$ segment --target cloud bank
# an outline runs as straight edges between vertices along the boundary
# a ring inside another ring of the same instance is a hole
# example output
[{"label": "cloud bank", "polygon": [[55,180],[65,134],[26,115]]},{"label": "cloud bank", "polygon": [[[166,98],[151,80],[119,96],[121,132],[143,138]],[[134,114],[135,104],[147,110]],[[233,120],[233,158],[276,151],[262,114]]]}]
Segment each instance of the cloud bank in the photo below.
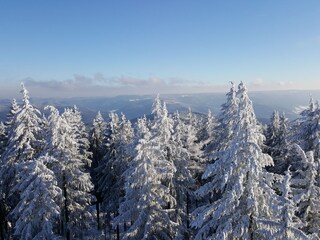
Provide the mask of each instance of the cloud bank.
[{"label": "cloud bank", "polygon": [[222,86],[201,82],[192,82],[187,80],[175,78],[163,79],[152,77],[144,79],[122,76],[124,77],[106,77],[101,74],[96,74],[91,77],[76,74],[72,77],[74,78],[61,81],[55,80],[45,81],[41,81],[29,78],[28,78],[23,81],[27,87],[39,97],[77,97],[82,96],[86,97],[91,96],[105,96],[128,95],[133,95],[154,94],[158,93],[162,94],[179,93],[187,93],[210,92],[223,91],[227,89],[226,85]]},{"label": "cloud bank", "polygon": [[[213,92],[227,92],[230,87],[230,83],[226,82],[220,85],[215,83],[196,81],[190,81],[185,79],[177,78],[162,79],[154,77],[146,78],[136,78],[127,76],[115,77],[106,77],[102,74],[98,73],[92,76],[86,76],[78,74],[75,74],[72,78],[60,81],[61,80],[53,80],[45,81],[28,78],[23,80],[23,81],[30,91],[33,97],[40,97],[44,98],[49,97],[105,97],[121,95],[133,95],[156,94],[158,93],[163,94],[208,93]],[[320,89],[320,81],[308,82],[300,82],[282,81],[276,82],[268,81],[260,77],[258,77],[252,81],[244,81],[250,91],[283,90],[293,90]],[[236,83],[241,81],[239,80],[231,80]],[[17,93],[19,88],[17,83]]]}]

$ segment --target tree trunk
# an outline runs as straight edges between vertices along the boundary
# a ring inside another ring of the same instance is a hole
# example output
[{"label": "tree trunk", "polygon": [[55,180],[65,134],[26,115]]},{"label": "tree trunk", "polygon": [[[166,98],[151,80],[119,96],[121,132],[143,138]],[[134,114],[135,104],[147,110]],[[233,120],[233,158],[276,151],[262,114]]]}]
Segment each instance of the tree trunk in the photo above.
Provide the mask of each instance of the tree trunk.
[{"label": "tree trunk", "polygon": [[120,240],[120,231],[119,224],[118,224],[116,229],[117,235],[117,240]]},{"label": "tree trunk", "polygon": [[97,218],[97,228],[99,231],[101,227],[100,224],[100,203],[98,199],[97,200],[96,204]]},{"label": "tree trunk", "polygon": [[190,204],[189,201],[190,203],[189,194],[187,191],[186,202],[186,213],[187,217],[186,215],[187,219],[187,228],[189,229],[190,222],[189,217],[190,206],[188,205]]},{"label": "tree trunk", "polygon": [[63,239],[70,240],[70,233],[68,228],[69,218],[68,206],[67,195],[67,190],[66,183],[65,174],[63,174],[63,186],[64,204],[63,221]]}]

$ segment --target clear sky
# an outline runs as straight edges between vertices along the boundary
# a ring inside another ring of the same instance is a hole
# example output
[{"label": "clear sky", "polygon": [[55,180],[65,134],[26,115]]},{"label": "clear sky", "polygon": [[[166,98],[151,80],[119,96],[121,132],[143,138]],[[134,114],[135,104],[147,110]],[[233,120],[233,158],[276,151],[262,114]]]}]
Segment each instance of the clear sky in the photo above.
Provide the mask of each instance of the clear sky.
[{"label": "clear sky", "polygon": [[320,89],[320,0],[271,0],[265,1],[249,0],[245,1],[185,0],[122,0],[66,0],[33,0],[23,1],[11,0],[0,2],[0,97],[7,97],[19,91],[19,82],[24,81],[34,96],[105,96],[121,94],[136,94],[162,92],[194,92],[227,90],[229,81],[244,81],[252,90],[273,89]]}]

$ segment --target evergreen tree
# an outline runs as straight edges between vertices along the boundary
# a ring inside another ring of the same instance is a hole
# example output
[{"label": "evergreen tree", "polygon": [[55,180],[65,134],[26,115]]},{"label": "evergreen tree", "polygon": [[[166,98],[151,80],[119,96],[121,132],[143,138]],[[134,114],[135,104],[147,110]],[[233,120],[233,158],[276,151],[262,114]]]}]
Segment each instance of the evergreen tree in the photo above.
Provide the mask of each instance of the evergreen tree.
[{"label": "evergreen tree", "polygon": [[209,110],[207,115],[205,125],[204,123],[205,132],[202,136],[202,141],[204,141],[204,150],[206,157],[210,159],[210,158],[212,154],[216,149],[218,143],[217,142],[217,135],[216,133],[217,123],[215,118],[211,111]]},{"label": "evergreen tree", "polygon": [[186,148],[190,156],[189,167],[190,170],[192,175],[194,179],[199,179],[201,174],[202,174],[205,161],[203,157],[203,153],[202,149],[204,143],[200,141],[201,140],[197,138],[199,130],[199,125],[201,125],[199,121],[196,117],[191,110],[191,108],[190,107],[186,117],[183,128],[184,128],[184,132],[181,136],[182,143],[184,148]]},{"label": "evergreen tree", "polygon": [[95,169],[99,164],[105,154],[105,150],[106,146],[105,147],[106,141],[106,135],[105,137],[107,125],[104,119],[99,111],[94,120],[93,121],[92,127],[89,135],[90,143],[90,148],[92,152],[92,169]]},{"label": "evergreen tree", "polygon": [[63,199],[61,190],[58,186],[54,172],[48,169],[45,162],[52,161],[56,161],[55,159],[51,159],[47,156],[43,156],[38,159],[20,163],[21,167],[21,171],[16,175],[19,180],[18,184],[14,186],[13,191],[17,191],[20,192],[20,201],[11,213],[16,222],[14,229],[14,235],[20,239],[53,239],[57,237],[56,232],[58,228],[58,220],[60,216],[59,200]]},{"label": "evergreen tree", "polygon": [[7,142],[7,133],[5,125],[4,126],[3,122],[0,122],[0,160],[2,155],[5,150],[5,149]]},{"label": "evergreen tree", "polygon": [[96,169],[99,165],[103,158],[106,152],[105,150],[106,148],[106,135],[105,137],[106,131],[106,123],[103,118],[100,112],[100,110],[93,121],[92,127],[90,133],[89,132],[90,149],[92,153],[91,175],[95,189],[94,193],[96,198],[97,222],[98,228],[99,230],[101,225],[100,220],[100,206],[102,202],[102,197],[100,192],[98,191],[99,187],[98,182],[98,178],[96,174]]},{"label": "evergreen tree", "polygon": [[280,122],[280,115],[278,111],[274,111],[272,117],[271,116],[271,121],[267,128],[266,137],[266,144],[268,148],[267,151],[269,155],[273,157],[278,155],[275,149],[274,148],[280,143],[279,140]]},{"label": "evergreen tree", "polygon": [[188,150],[184,146],[182,139],[185,133],[185,124],[181,121],[178,111],[175,115],[175,122],[173,138],[174,147],[173,150],[173,162],[175,166],[176,171],[173,177],[173,183],[174,196],[177,202],[176,207],[176,221],[179,225],[177,232],[177,239],[186,239],[190,238],[190,231],[189,227],[190,223],[191,199],[193,199],[193,192],[195,185],[195,181],[191,173],[190,168],[192,167],[190,159],[190,154]]},{"label": "evergreen tree", "polygon": [[299,202],[297,212],[305,225],[303,229],[307,234],[313,234],[316,236],[320,237],[320,189],[317,182],[317,178],[319,177],[318,168],[319,170],[319,162],[315,160],[314,156],[312,151],[305,153],[299,145],[295,145],[295,147],[300,157],[301,157],[305,167],[303,173],[304,174],[303,179],[300,178],[303,183],[303,193],[298,197]]},{"label": "evergreen tree", "polygon": [[290,147],[288,142],[289,128],[288,119],[286,118],[284,113],[280,114],[275,110],[271,119],[270,125],[269,123],[266,133],[266,144],[267,152],[274,160],[274,166],[269,169],[272,171],[278,173],[283,174],[290,164],[289,159],[289,151]]},{"label": "evergreen tree", "polygon": [[88,170],[91,165],[91,161],[90,158],[93,154],[89,151],[90,145],[88,134],[86,130],[85,124],[83,123],[81,114],[77,107],[75,105],[72,109],[66,108],[62,116],[66,120],[67,124],[71,127],[71,133],[76,141],[77,143],[77,147],[80,153],[78,157],[80,157]]},{"label": "evergreen tree", "polygon": [[21,109],[19,105],[17,103],[16,99],[13,99],[12,101],[10,110],[8,114],[7,115],[7,122],[6,120],[5,125],[7,129],[8,135],[9,135],[13,134],[10,132],[14,129],[12,129],[15,124],[15,121],[16,115]]},{"label": "evergreen tree", "polygon": [[8,139],[7,146],[2,155],[2,161],[0,173],[1,179],[2,205],[2,209],[5,213],[5,222],[8,222],[8,212],[15,207],[19,200],[19,192],[12,190],[19,180],[15,177],[20,171],[20,163],[31,161],[38,156],[43,147],[43,141],[41,132],[42,121],[40,118],[40,112],[30,103],[27,89],[21,84],[22,89],[21,91],[23,98],[23,105],[21,109],[18,108],[14,100],[9,116],[7,124],[8,130]]},{"label": "evergreen tree", "polygon": [[[48,166],[54,171],[57,178],[58,185],[62,190],[64,200],[61,207],[62,217],[62,231],[63,237],[68,239],[73,238],[82,238],[85,231],[91,228],[93,216],[90,207],[93,197],[90,193],[93,189],[93,185],[89,174],[86,170],[87,164],[90,162],[82,155],[83,150],[76,131],[74,127],[70,126],[69,123],[78,121],[76,119],[72,119],[72,114],[66,110],[66,112],[60,116],[58,110],[51,106],[47,108],[51,111],[49,118],[48,145],[46,151],[49,155],[57,160],[56,163]],[[64,117],[67,115],[68,120]]]},{"label": "evergreen tree", "polygon": [[107,216],[106,223],[108,228],[113,216],[118,215],[119,204],[124,196],[124,178],[123,174],[127,168],[131,158],[131,146],[133,139],[133,131],[130,120],[129,122],[123,113],[120,120],[116,113],[110,113],[109,131],[110,131],[107,141],[107,152],[97,169],[98,179],[98,192],[102,194],[104,212],[105,211]]},{"label": "evergreen tree", "polygon": [[236,89],[234,84],[233,82],[230,91],[226,94],[227,98],[227,102],[223,104],[221,108],[221,113],[219,117],[218,137],[219,136],[218,140],[218,144],[217,149],[220,151],[226,150],[229,146],[234,137],[234,131],[235,131],[234,127],[236,126],[237,122],[238,105],[238,101],[239,101],[236,94]]},{"label": "evergreen tree", "polygon": [[310,100],[309,107],[300,113],[300,118],[297,120],[295,125],[296,131],[293,137],[293,141],[301,146],[304,151],[313,151],[316,158],[320,157],[320,123],[319,125],[320,118],[320,110],[318,102],[315,102],[312,97]]},{"label": "evergreen tree", "polygon": [[167,207],[168,203],[175,206],[175,199],[171,196],[169,187],[162,183],[168,179],[168,174],[173,175],[172,168],[170,167],[171,163],[165,159],[165,157],[161,152],[160,146],[155,144],[152,140],[152,136],[146,125],[146,118],[138,120],[138,134],[141,138],[136,148],[136,154],[129,167],[124,174],[126,177],[126,192],[124,200],[120,205],[119,212],[119,216],[114,219],[114,225],[130,221],[132,223],[121,239],[171,239],[175,236],[177,224],[171,220],[170,214],[172,213],[172,209]]},{"label": "evergreen tree", "polygon": [[112,111],[109,115],[109,120],[107,124],[106,133],[106,153],[101,161],[95,171],[97,178],[97,192],[102,198],[102,202],[103,210],[106,214],[106,218],[105,221],[107,226],[105,227],[110,228],[110,223],[113,216],[117,214],[117,212],[119,205],[120,192],[115,186],[116,182],[119,177],[119,172],[114,172],[117,151],[116,146],[118,142],[119,136],[119,118],[117,114]]},{"label": "evergreen tree", "polygon": [[253,235],[257,228],[256,221],[261,218],[265,218],[269,219],[273,217],[272,209],[274,196],[273,190],[269,187],[273,180],[272,176],[264,171],[264,167],[273,164],[272,157],[261,152],[260,144],[263,140],[263,136],[261,133],[253,110],[252,103],[248,96],[246,87],[241,83],[238,90],[239,104],[235,129],[233,140],[229,139],[230,145],[223,151],[219,153],[219,157],[214,163],[209,165],[203,175],[203,179],[211,179],[207,183],[198,189],[196,193],[201,197],[219,194],[219,198],[212,202],[198,208],[194,213],[195,219],[192,225],[198,229],[195,239],[206,239],[210,238],[219,239],[252,239]]},{"label": "evergreen tree", "polygon": [[280,211],[280,218],[278,222],[272,219],[266,220],[258,220],[259,230],[256,231],[256,238],[259,239],[286,239],[290,240],[301,239],[301,240],[306,239],[310,239],[297,227],[301,226],[300,220],[296,217],[295,213],[296,209],[296,205],[292,195],[290,186],[291,180],[291,173],[289,169],[285,175],[282,187],[282,196],[278,199],[280,200],[278,207]]}]

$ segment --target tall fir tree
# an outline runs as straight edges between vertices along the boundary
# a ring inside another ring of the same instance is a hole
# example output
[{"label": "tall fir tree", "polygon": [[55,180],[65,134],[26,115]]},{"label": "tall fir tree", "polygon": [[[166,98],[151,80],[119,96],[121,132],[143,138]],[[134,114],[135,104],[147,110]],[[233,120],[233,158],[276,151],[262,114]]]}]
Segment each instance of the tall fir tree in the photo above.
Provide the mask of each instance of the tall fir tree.
[{"label": "tall fir tree", "polygon": [[120,205],[119,212],[119,216],[114,219],[114,224],[120,224],[126,222],[132,223],[125,233],[122,239],[171,239],[175,236],[177,224],[171,220],[172,209],[167,207],[168,203],[175,205],[175,199],[171,196],[169,187],[163,184],[164,179],[166,181],[169,174],[173,175],[170,166],[170,162],[166,160],[159,147],[159,145],[155,145],[152,140],[152,136],[147,126],[146,119],[138,119],[138,135],[141,137],[136,148],[136,154],[125,173],[126,179],[126,191],[124,200]]},{"label": "tall fir tree", "polygon": [[196,182],[192,175],[191,171],[192,165],[190,159],[191,155],[188,150],[184,145],[182,140],[185,133],[185,125],[181,119],[178,112],[174,116],[174,128],[173,141],[174,145],[173,152],[173,162],[175,166],[176,170],[175,174],[174,174],[172,183],[173,185],[173,194],[176,200],[176,221],[179,225],[176,235],[177,239],[187,239],[191,238],[190,220],[191,204],[191,200],[193,200],[193,191],[195,187]]},{"label": "tall fir tree", "polygon": [[4,122],[0,122],[0,160],[2,156],[2,155],[5,150],[5,149],[7,142],[7,137],[8,139],[6,127],[3,123]]},{"label": "tall fir tree", "polygon": [[92,127],[89,134],[90,150],[92,153],[91,175],[94,186],[94,194],[96,198],[97,224],[99,230],[101,227],[100,212],[100,208],[102,201],[102,196],[100,192],[98,191],[99,187],[98,178],[96,172],[97,167],[99,166],[106,152],[106,131],[107,125],[100,112],[100,110],[93,121]]},{"label": "tall fir tree", "polygon": [[278,220],[272,219],[264,220],[266,219],[261,219],[257,221],[258,230],[255,233],[255,237],[258,239],[266,239],[270,240],[275,239],[286,239],[291,240],[298,239],[305,240],[310,239],[304,232],[299,229],[301,222],[294,213],[297,209],[295,201],[293,200],[293,196],[291,190],[291,173],[289,168],[285,173],[285,177],[284,177],[281,191],[283,195],[279,198],[279,202],[277,208],[280,213]]},{"label": "tall fir tree", "polygon": [[[40,115],[40,111],[35,108],[30,102],[28,92],[24,85],[21,83],[21,89],[23,104],[20,110],[15,101],[13,101],[12,107],[8,117],[8,139],[7,146],[2,155],[2,164],[0,172],[1,180],[2,201],[5,206],[6,212],[4,217],[6,222],[9,221],[8,217],[9,217],[8,213],[15,207],[19,200],[20,196],[19,192],[13,190],[15,185],[20,182],[16,175],[20,172],[21,163],[31,161],[39,155],[43,147],[42,122]],[[10,224],[14,227],[14,221]]]},{"label": "tall fir tree", "polygon": [[109,136],[107,136],[106,153],[97,170],[98,182],[97,180],[98,187],[97,192],[102,195],[103,209],[106,214],[106,227],[110,229],[111,219],[118,215],[119,204],[124,196],[124,178],[123,174],[127,168],[131,158],[131,152],[133,137],[133,129],[129,120],[128,121],[123,113],[120,120],[119,117],[116,113],[110,112],[109,132]]},{"label": "tall fir tree", "polygon": [[21,163],[21,169],[17,176],[19,180],[18,184],[14,186],[14,191],[20,191],[20,200],[16,207],[12,211],[12,215],[16,222],[14,229],[14,235],[20,239],[53,239],[58,238],[58,226],[60,213],[59,201],[63,199],[61,190],[58,186],[54,172],[47,168],[46,163],[48,161],[52,162],[49,156],[44,156],[37,159]]},{"label": "tall fir tree", "polygon": [[224,147],[226,149],[218,154],[220,155],[213,164],[209,165],[203,175],[203,179],[211,179],[207,183],[198,189],[196,193],[202,197],[218,194],[218,198],[212,202],[198,208],[194,213],[195,219],[192,225],[198,229],[195,239],[206,239],[210,238],[219,239],[253,239],[254,232],[257,230],[256,220],[260,218],[272,218],[274,213],[272,211],[273,200],[275,195],[273,191],[270,187],[273,179],[270,174],[264,172],[264,167],[273,164],[272,158],[261,151],[260,144],[264,138],[257,124],[251,101],[248,96],[246,87],[241,83],[239,86],[238,95],[239,101],[237,117],[233,138],[227,140],[230,144]]},{"label": "tall fir tree", "polygon": [[[87,170],[87,164],[91,161],[82,156],[83,150],[74,126],[73,127],[68,124],[71,122],[77,122],[77,119],[72,119],[73,114],[70,114],[69,110],[66,110],[61,116],[56,108],[49,106],[48,109],[50,109],[48,138],[47,140],[48,144],[46,151],[48,155],[57,160],[54,164],[48,164],[49,168],[53,170],[57,178],[58,185],[62,191],[63,197],[63,201],[61,206],[62,234],[65,239],[76,238],[83,238],[86,231],[91,229],[92,227],[93,214],[90,208],[93,197],[91,193],[93,189],[93,185],[91,181],[90,175]],[[66,118],[67,114],[68,121]]]},{"label": "tall fir tree", "polygon": [[266,139],[265,144],[267,153],[274,159],[274,166],[269,168],[272,172],[283,174],[290,164],[289,157],[290,146],[289,141],[289,124],[287,119],[284,113],[280,114],[275,110],[272,116],[271,121],[267,128],[266,133]]},{"label": "tall fir tree", "polygon": [[234,128],[237,123],[238,105],[239,100],[237,97],[235,84],[231,82],[231,87],[229,92],[226,94],[227,98],[227,101],[223,104],[221,108],[221,112],[219,118],[218,135],[220,136],[217,141],[218,143],[217,150],[222,151],[226,150],[229,146],[230,145],[230,141],[234,138],[235,130]]},{"label": "tall fir tree", "polygon": [[320,123],[319,125],[320,119],[320,110],[318,102],[315,102],[311,96],[308,108],[307,108],[300,113],[300,118],[296,122],[295,126],[294,126],[296,130],[292,139],[292,141],[300,145],[304,151],[313,151],[316,158],[320,158]]}]

